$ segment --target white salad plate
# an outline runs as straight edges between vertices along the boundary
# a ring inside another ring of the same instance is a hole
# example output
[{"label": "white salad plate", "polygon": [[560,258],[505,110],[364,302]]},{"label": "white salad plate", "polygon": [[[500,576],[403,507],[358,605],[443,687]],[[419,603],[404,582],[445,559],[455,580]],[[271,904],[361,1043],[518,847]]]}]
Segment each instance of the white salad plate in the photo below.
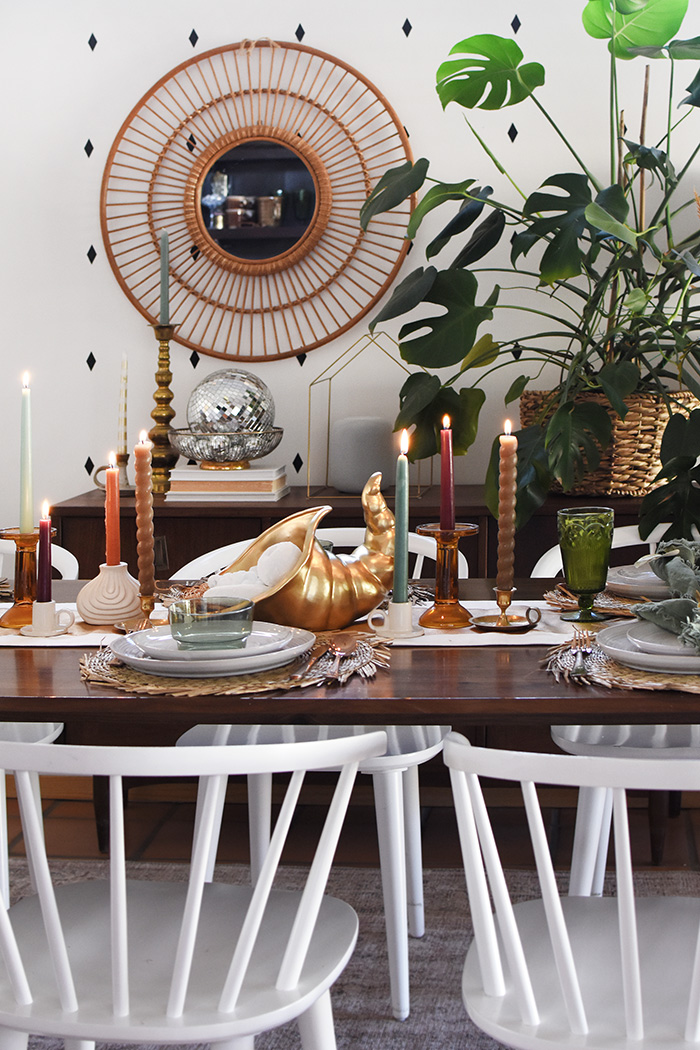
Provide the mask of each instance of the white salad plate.
[{"label": "white salad plate", "polygon": [[671,597],[671,592],[667,585],[647,566],[628,565],[611,567],[608,573],[606,588],[616,594],[628,597],[646,597],[652,599],[662,599]]},{"label": "white salad plate", "polygon": [[679,674],[700,674],[700,654],[694,656],[674,655],[641,651],[628,636],[630,626],[625,622],[612,625],[599,631],[596,637],[598,643],[605,654],[623,665],[637,669]]},{"label": "white salad plate", "polygon": [[627,634],[634,646],[641,651],[682,658],[693,658],[699,655],[694,646],[684,644],[679,637],[655,624],[648,621],[641,620],[629,626]]},{"label": "white salad plate", "polygon": [[312,632],[297,628],[290,628],[291,638],[279,649],[261,654],[252,653],[227,659],[218,658],[211,660],[200,659],[186,660],[176,659],[172,660],[156,658],[146,655],[134,638],[134,634],[116,638],[110,642],[111,651],[129,667],[154,675],[173,677],[221,677],[269,670],[289,663],[308,650],[315,643],[315,636]]},{"label": "white salad plate", "polygon": [[180,649],[168,625],[131,633],[130,637],[143,651],[146,655],[159,659],[176,660],[200,660],[237,659],[252,655],[258,656],[281,649],[292,638],[292,628],[261,621],[254,621],[250,635],[245,640],[240,648],[210,649]]}]

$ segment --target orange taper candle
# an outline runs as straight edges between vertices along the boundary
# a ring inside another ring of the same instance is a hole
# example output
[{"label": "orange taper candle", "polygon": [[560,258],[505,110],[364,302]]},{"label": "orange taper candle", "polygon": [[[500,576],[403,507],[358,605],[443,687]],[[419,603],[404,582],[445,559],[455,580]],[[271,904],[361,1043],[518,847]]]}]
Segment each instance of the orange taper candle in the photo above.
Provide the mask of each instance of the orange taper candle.
[{"label": "orange taper candle", "polygon": [[517,437],[511,434],[511,423],[506,419],[504,427],[505,433],[499,437],[499,504],[496,590],[513,590],[516,497],[517,477],[517,454],[518,444]]},{"label": "orange taper candle", "polygon": [[120,548],[120,512],[119,489],[119,471],[116,465],[116,454],[112,451],[109,455],[109,466],[105,472],[105,522],[106,544],[106,565],[118,565],[121,559]]},{"label": "orange taper candle", "polygon": [[153,446],[146,431],[141,431],[139,441],[134,448],[136,528],[138,576],[140,595],[151,595],[155,594],[154,545],[151,452]]}]

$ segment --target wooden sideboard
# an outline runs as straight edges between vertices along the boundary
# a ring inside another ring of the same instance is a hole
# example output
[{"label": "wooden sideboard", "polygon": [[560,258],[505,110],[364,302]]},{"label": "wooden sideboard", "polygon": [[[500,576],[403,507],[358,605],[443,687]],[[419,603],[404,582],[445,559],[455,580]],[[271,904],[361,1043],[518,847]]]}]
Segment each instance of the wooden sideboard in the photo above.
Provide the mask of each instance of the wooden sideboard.
[{"label": "wooden sideboard", "polygon": [[[328,489],[316,488],[309,497],[305,486],[297,486],[277,502],[202,501],[154,499],[154,529],[156,544],[156,573],[161,578],[168,578],[191,559],[212,549],[239,540],[254,537],[284,517],[309,507],[327,505],[331,508],[323,523],[332,526],[355,526],[364,524],[360,496],[347,496]],[[56,542],[67,548],[78,558],[81,578],[96,576],[104,559],[104,490],[95,489],[56,504],[51,509],[52,522],[57,530]],[[517,535],[515,575],[526,577],[541,554],[556,543],[556,511],[563,506],[601,504],[613,507],[617,525],[637,524],[640,500],[632,497],[576,497],[553,494]],[[479,534],[462,542],[462,549],[468,560],[471,576],[494,576],[496,564],[497,524],[485,505],[482,486],[465,485],[456,487],[457,520],[472,522],[479,526]],[[410,527],[413,531],[418,525],[439,520],[439,486],[432,486],[410,496]],[[136,539],[134,497],[121,497],[121,536],[122,556],[136,575]],[[386,492],[387,503],[393,508],[393,489]]]}]

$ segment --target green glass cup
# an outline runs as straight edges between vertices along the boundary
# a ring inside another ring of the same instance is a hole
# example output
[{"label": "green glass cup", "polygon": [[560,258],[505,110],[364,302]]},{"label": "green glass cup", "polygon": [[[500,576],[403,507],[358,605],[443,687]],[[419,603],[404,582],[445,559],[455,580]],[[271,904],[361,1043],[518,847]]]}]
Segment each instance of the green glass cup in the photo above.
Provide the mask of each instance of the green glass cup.
[{"label": "green glass cup", "polygon": [[613,534],[614,514],[613,509],[602,507],[585,507],[560,509],[557,515],[558,536],[567,588],[578,596],[579,609],[562,614],[561,619],[579,622],[595,622],[607,619],[605,615],[594,612],[592,608],[595,596],[605,589]]}]

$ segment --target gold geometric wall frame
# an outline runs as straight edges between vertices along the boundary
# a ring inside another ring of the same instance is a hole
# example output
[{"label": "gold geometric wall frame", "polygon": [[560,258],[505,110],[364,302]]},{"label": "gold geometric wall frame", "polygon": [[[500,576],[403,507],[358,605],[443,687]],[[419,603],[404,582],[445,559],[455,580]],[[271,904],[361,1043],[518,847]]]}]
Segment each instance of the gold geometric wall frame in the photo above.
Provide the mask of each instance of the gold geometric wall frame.
[{"label": "gold geometric wall frame", "polygon": [[[382,331],[375,334],[366,332],[333,361],[310,383],[308,393],[307,449],[307,497],[321,497],[330,490],[331,440],[333,405],[333,383],[365,353],[375,351],[382,355],[404,373],[402,384],[411,372],[401,360],[399,343]],[[420,460],[410,466],[412,477],[411,494],[419,498],[433,485],[433,457],[428,464]],[[323,425],[314,431],[314,405],[320,406],[319,414],[323,417]],[[311,478],[316,469],[323,469],[324,482],[312,484]],[[357,494],[344,495],[333,490],[334,499],[345,498],[357,501]],[[384,480],[384,490],[393,486],[393,478]],[[319,468],[318,452],[324,456],[325,464]]]},{"label": "gold geometric wall frame", "polygon": [[[159,236],[165,228],[170,238],[170,311],[178,342],[207,355],[251,363],[296,355],[318,347],[351,328],[374,306],[395,279],[408,247],[404,236],[414,202],[407,202],[374,220],[368,233],[359,228],[360,207],[384,171],[412,159],[405,128],[386,99],[361,73],[339,59],[301,44],[260,40],[226,45],[188,60],[163,76],[132,109],[117,135],[106,163],[101,192],[102,235],[110,264],[124,293],[150,323],[158,320],[160,283]],[[306,229],[289,248],[260,259],[241,258],[236,247],[224,249],[208,227],[201,207],[204,181],[217,161],[245,143],[283,147],[303,162],[314,184],[313,213]]]}]

